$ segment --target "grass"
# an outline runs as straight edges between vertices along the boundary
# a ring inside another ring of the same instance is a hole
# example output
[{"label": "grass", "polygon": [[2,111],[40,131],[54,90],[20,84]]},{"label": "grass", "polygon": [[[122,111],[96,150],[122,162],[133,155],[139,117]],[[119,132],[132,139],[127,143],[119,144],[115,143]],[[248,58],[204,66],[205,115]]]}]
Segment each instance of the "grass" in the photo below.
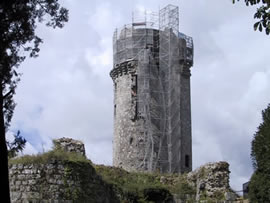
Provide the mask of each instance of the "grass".
[{"label": "grass", "polygon": [[[93,189],[88,184],[93,175],[97,173],[102,178],[103,182],[102,185],[108,185],[105,187],[112,188],[113,193],[121,200],[121,203],[145,203],[156,202],[156,200],[161,200],[165,203],[170,201],[174,195],[186,202],[194,202],[196,189],[188,183],[186,174],[169,174],[138,172],[128,172],[120,168],[101,165],[94,165],[86,157],[74,152],[67,152],[62,150],[58,147],[56,147],[52,150],[42,154],[32,155],[28,155],[16,158],[10,159],[8,164],[45,164],[54,161],[63,161],[66,163],[65,168],[68,174],[62,174],[68,177],[74,175],[79,174],[83,177],[80,179],[85,180],[82,185],[84,192],[76,192],[78,198],[90,198],[86,195]],[[207,202],[213,202],[224,199],[224,194],[222,193],[216,192],[213,199],[209,199],[206,194],[201,196],[203,201],[203,199]],[[202,170],[201,169],[199,177],[202,178],[206,175],[206,171]],[[92,167],[88,167],[90,163]],[[71,196],[74,196],[73,192]]]},{"label": "grass", "polygon": [[52,150],[42,154],[32,155],[27,155],[20,157],[14,158],[9,160],[9,164],[44,164],[54,160],[66,161],[77,162],[85,162],[90,163],[92,162],[85,157],[77,153],[73,152],[67,152],[59,149],[55,149],[53,150]]},{"label": "grass", "polygon": [[[74,152],[67,152],[55,147],[53,150],[42,154],[32,155],[28,155],[12,159],[9,160],[9,164],[45,164],[54,161],[66,161],[71,164],[70,167],[71,171],[78,171],[84,176],[92,174],[89,167],[82,167],[87,163],[94,166],[96,173],[100,175],[104,182],[112,187],[115,193],[120,198],[122,203],[131,202],[138,203],[157,202],[154,200],[163,200],[163,202],[169,202],[172,198],[173,194],[182,198],[186,198],[186,194],[193,195],[195,194],[195,189],[188,184],[185,175],[173,174],[148,173],[138,172],[128,172],[120,168],[101,165],[94,165],[86,157]],[[87,182],[85,187],[87,189]]]},{"label": "grass", "polygon": [[[164,202],[169,201],[172,197],[172,193],[184,199],[187,193],[191,196],[195,194],[195,188],[191,187],[187,182],[185,175],[173,174],[148,173],[136,172],[128,172],[120,168],[114,167],[110,167],[102,165],[95,165],[94,167],[99,175],[101,175],[105,182],[113,185],[122,191],[122,195],[126,197],[128,202],[146,202],[155,201],[155,198],[163,198]],[[160,181],[163,179],[165,181]]]}]

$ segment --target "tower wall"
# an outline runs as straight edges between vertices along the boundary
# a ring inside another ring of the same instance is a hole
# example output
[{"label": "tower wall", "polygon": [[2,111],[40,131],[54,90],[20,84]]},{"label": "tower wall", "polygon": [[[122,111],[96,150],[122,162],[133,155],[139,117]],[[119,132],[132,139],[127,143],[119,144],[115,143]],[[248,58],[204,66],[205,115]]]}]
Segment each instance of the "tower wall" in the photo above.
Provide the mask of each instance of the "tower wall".
[{"label": "tower wall", "polygon": [[114,36],[114,67],[110,74],[114,82],[114,132],[113,155],[113,162],[114,166],[121,167],[129,171],[149,171],[172,172],[181,172],[190,171],[192,166],[191,141],[190,88],[190,84],[189,77],[186,78],[184,64],[182,57],[186,53],[185,41],[179,40],[178,36],[170,29],[160,30],[145,28],[133,29],[127,29],[126,27]]},{"label": "tower wall", "polygon": [[134,120],[136,115],[136,105],[132,89],[134,85],[135,81],[136,65],[134,64],[121,64],[120,68],[124,69],[128,66],[135,70],[134,72],[124,71],[121,73],[122,75],[115,79],[115,89],[114,98],[115,96],[114,105],[114,133],[113,156],[113,165],[121,167],[129,171],[138,170],[138,166],[140,161],[143,157],[145,145],[142,135],[139,130],[141,120]]},{"label": "tower wall", "polygon": [[192,170],[192,143],[191,108],[191,100],[190,91],[191,93],[190,82],[191,72],[190,70],[193,64],[193,42],[192,46],[188,43],[190,40],[190,38],[186,39],[182,37],[179,42],[180,58],[181,85],[180,108],[181,131],[181,168],[181,172],[188,172]]},{"label": "tower wall", "polygon": [[190,87],[190,68],[188,65],[182,64],[181,67],[181,95],[180,99],[181,125],[181,136],[182,134],[181,143],[182,146],[181,151],[181,171],[186,172],[188,172],[192,170],[192,138],[191,133],[192,135],[191,128],[191,108]]},{"label": "tower wall", "polygon": [[157,155],[159,142],[157,142],[158,138],[153,138],[159,136],[151,128],[151,123],[156,121],[151,120],[151,114],[155,112],[157,115],[161,112],[154,107],[150,105],[151,97],[151,90],[155,84],[150,78],[153,78],[157,71],[157,62],[155,58],[154,43],[154,35],[158,34],[158,30],[148,29],[143,29],[133,30],[132,35],[129,35],[129,30],[125,28],[120,32],[119,39],[114,42],[114,68],[111,73],[111,75],[114,81],[114,132],[113,155],[113,164],[130,171],[151,171],[157,166]]},{"label": "tower wall", "polygon": [[160,69],[161,81],[165,98],[165,103],[164,107],[166,108],[165,117],[165,140],[163,145],[167,145],[168,160],[168,164],[161,164],[162,168],[162,172],[181,172],[181,153],[180,155],[181,147],[181,139],[180,110],[180,103],[181,87],[180,89],[181,82],[179,60],[179,39],[171,29],[166,29],[160,32],[160,36],[159,65]]}]

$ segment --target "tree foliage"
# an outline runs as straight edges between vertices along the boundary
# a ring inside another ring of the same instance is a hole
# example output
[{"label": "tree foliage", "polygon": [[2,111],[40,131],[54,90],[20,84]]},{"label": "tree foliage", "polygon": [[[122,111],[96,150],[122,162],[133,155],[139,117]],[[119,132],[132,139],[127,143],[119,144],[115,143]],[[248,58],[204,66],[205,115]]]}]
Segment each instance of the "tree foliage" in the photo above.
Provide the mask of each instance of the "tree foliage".
[{"label": "tree foliage", "polygon": [[257,131],[254,136],[254,138],[252,142],[252,150],[251,155],[254,169],[257,170],[266,170],[270,173],[270,103],[266,109],[262,111],[262,117],[263,121],[259,126]]},{"label": "tree foliage", "polygon": [[20,74],[17,69],[19,65],[23,62],[28,54],[31,57],[37,57],[40,50],[38,46],[42,43],[42,39],[35,33],[38,23],[44,23],[48,26],[55,28],[62,28],[68,20],[68,10],[60,6],[57,0],[2,0],[0,3],[0,84],[0,156],[0,186],[2,189],[1,193],[3,202],[10,202],[9,192],[7,148],[5,134],[9,126],[13,113],[15,107],[15,103],[13,99],[18,82],[20,79]]},{"label": "tree foliage", "polygon": [[4,0],[0,5],[0,78],[2,85],[2,91],[4,99],[3,110],[5,118],[5,126],[8,127],[13,114],[15,104],[12,98],[15,92],[15,89],[19,80],[20,75],[17,71],[18,66],[26,58],[26,52],[30,53],[30,57],[34,57],[38,56],[40,42],[42,44],[42,39],[36,35],[35,31],[38,23],[47,22],[45,24],[54,28],[58,27],[62,28],[64,24],[68,19],[68,10],[59,6],[58,0]]},{"label": "tree foliage", "polygon": [[[261,33],[264,29],[267,35],[269,35],[270,33],[270,0],[245,0],[245,2],[247,6],[251,5],[252,6],[256,5],[260,5],[259,9],[258,7],[256,13],[254,14],[254,18],[259,20],[254,24],[254,31],[259,30]],[[233,3],[235,3],[235,0],[233,0]],[[240,0],[236,0],[238,1]]]},{"label": "tree foliage", "polygon": [[262,116],[263,122],[260,124],[252,142],[252,147],[251,154],[253,165],[255,171],[251,179],[249,187],[249,195],[251,202],[255,202],[261,203],[266,202],[270,202],[270,103],[267,108],[262,111]]},{"label": "tree foliage", "polygon": [[9,158],[13,158],[18,155],[19,152],[22,152],[25,147],[26,141],[27,140],[20,135],[20,131],[17,131],[17,134],[12,135],[14,136],[14,140],[11,142],[7,141],[8,152],[8,156]]}]

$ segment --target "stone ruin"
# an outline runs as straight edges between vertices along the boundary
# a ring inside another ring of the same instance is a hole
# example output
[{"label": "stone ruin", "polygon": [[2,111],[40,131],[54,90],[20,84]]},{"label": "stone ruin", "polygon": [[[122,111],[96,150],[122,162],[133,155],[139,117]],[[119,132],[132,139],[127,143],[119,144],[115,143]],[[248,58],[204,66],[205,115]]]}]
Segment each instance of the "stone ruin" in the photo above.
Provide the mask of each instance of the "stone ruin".
[{"label": "stone ruin", "polygon": [[[53,159],[46,163],[24,163],[10,164],[9,168],[10,176],[11,203],[34,202],[56,202],[61,203],[82,202],[111,203],[120,202],[114,190],[111,186],[104,182],[90,163],[80,164],[72,163],[68,161],[58,160]],[[222,196],[225,202],[233,202],[237,196],[231,189],[229,183],[229,164],[226,162],[218,162],[216,163],[208,163],[193,171],[187,174],[187,180],[189,184],[196,188],[196,202],[205,197],[203,196],[213,198]],[[68,138],[61,138],[54,141],[54,149],[62,149],[69,152],[75,152],[85,156],[85,150],[84,145],[82,142]],[[161,176],[160,182],[175,182],[173,176],[169,179],[163,176]],[[174,199],[171,203],[183,203],[183,201],[177,197],[174,197]]]},{"label": "stone ruin", "polygon": [[84,156],[85,156],[85,147],[83,142],[69,138],[67,138],[63,137],[63,138],[53,140],[54,146],[55,148],[59,148],[65,151],[70,152],[75,152]]},{"label": "stone ruin", "polygon": [[232,190],[229,184],[230,175],[229,164],[226,162],[217,162],[213,163],[208,163],[187,174],[187,178],[190,184],[192,184],[196,189],[196,199],[197,201],[203,197],[204,196],[211,197],[209,198],[214,198],[218,196],[224,196],[223,198],[227,201],[232,201],[236,199],[237,197],[236,193],[232,191]]},{"label": "stone ruin", "polygon": [[[29,162],[23,163],[9,164],[9,175],[10,185],[11,203],[62,203],[85,202],[108,203],[114,203],[119,202],[111,186],[105,183],[102,179],[96,172],[90,161],[80,162],[76,163],[76,162],[61,160],[51,159],[44,163]],[[68,138],[61,138],[54,141],[54,149],[61,149],[70,152],[75,152],[81,155],[85,156],[85,150],[84,145],[82,142]]]}]

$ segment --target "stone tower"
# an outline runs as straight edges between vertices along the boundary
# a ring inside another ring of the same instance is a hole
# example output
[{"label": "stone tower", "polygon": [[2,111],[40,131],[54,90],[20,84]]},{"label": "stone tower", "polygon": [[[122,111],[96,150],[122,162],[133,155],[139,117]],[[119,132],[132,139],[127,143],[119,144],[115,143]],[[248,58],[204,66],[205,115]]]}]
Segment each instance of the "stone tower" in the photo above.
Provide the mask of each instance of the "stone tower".
[{"label": "stone tower", "polygon": [[193,64],[193,39],[179,32],[179,13],[178,6],[168,5],[156,14],[152,13],[146,13],[143,21],[137,20],[134,16],[132,24],[126,25],[121,29],[115,31],[113,38],[113,58],[114,62],[112,71],[110,72],[114,85],[114,128],[113,151],[113,165],[131,171],[158,171],[166,173],[181,173],[193,170],[192,169],[191,115],[190,98],[190,69]]}]

